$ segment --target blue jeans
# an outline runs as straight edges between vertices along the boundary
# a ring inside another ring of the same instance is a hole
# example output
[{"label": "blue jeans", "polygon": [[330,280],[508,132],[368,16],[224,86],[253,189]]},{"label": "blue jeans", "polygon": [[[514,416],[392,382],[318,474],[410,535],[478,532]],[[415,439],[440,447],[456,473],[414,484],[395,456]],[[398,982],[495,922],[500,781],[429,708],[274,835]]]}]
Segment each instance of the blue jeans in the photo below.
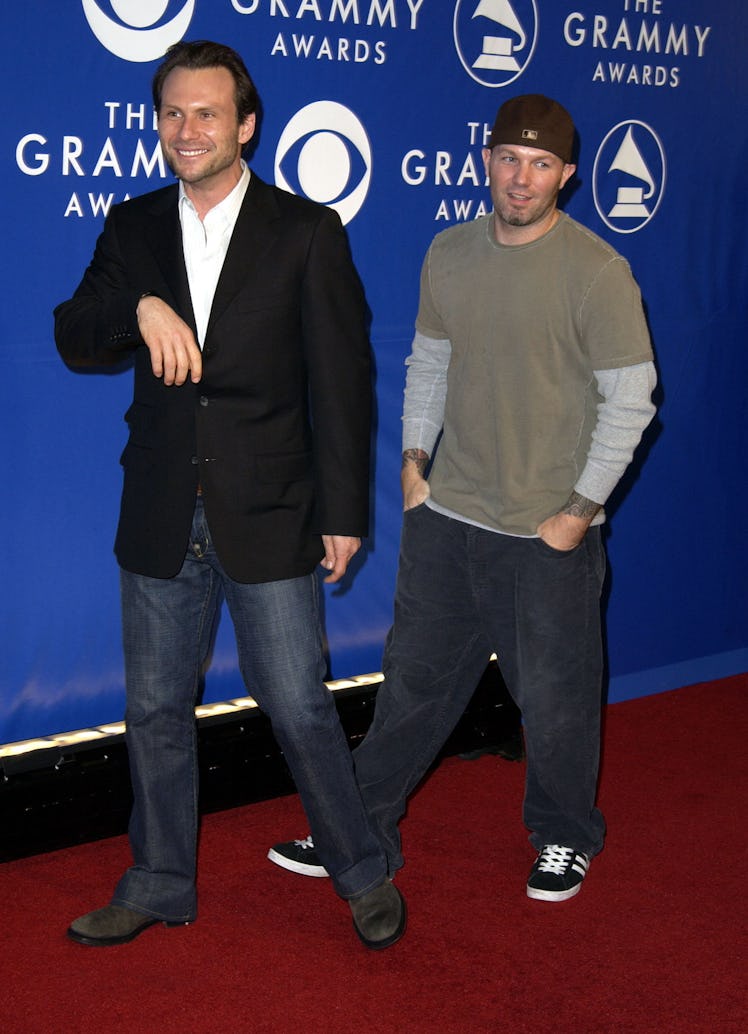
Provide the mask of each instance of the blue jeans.
[{"label": "blue jeans", "polygon": [[527,756],[527,770],[523,817],[534,847],[558,843],[592,855],[602,850],[605,822],[595,803],[599,759],[602,664],[600,597],[606,564],[599,529],[591,528],[579,546],[568,553],[555,550],[537,538],[524,539],[492,533],[441,515],[422,504],[404,514],[393,627],[387,639],[383,666],[385,680],[379,689],[372,726],[353,756],[363,798],[385,848],[391,873],[403,864],[397,823],[405,811],[406,799],[430,765],[464,711],[493,651],[508,689],[522,712]]},{"label": "blue jeans", "polygon": [[213,548],[202,504],[198,498],[188,551],[181,571],[174,579],[157,579],[120,571],[127,701],[127,740],[134,799],[129,831],[134,864],[120,880],[112,902],[169,921],[192,921],[196,916],[197,760],[194,705],[221,600],[225,596],[235,630],[240,670],[248,690],[271,720],[273,731],[293,775],[320,855],[340,896],[355,898],[376,886],[386,875],[386,860],[366,814],[355,780],[350,752],[331,693],[324,684],[325,675],[317,575],[261,584],[238,584],[225,574]]}]

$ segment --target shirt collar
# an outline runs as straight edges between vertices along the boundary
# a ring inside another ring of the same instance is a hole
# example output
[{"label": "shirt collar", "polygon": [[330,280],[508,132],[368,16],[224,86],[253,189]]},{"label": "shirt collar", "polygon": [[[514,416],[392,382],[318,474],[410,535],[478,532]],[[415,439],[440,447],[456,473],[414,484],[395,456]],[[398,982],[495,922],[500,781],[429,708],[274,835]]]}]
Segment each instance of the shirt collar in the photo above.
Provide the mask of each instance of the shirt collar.
[{"label": "shirt collar", "polygon": [[[235,223],[250,181],[251,173],[245,161],[241,158],[241,165],[242,171],[238,182],[228,195],[208,212],[206,218],[210,217],[212,222],[217,217],[231,225]],[[184,184],[180,179],[179,184],[179,204],[180,210],[186,207],[195,212],[194,205],[185,192]]]}]

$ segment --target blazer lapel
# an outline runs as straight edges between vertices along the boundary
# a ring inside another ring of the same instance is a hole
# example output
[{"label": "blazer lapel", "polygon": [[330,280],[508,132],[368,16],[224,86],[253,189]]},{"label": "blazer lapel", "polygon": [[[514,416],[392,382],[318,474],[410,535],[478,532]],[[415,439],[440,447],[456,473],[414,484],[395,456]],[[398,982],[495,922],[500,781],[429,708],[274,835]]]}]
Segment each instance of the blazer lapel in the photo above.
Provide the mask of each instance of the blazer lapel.
[{"label": "blazer lapel", "polygon": [[215,322],[231,303],[235,296],[250,280],[254,271],[264,260],[267,252],[277,236],[272,224],[281,216],[271,189],[253,173],[238,216],[215,292],[206,334],[206,340]]},{"label": "blazer lapel", "polygon": [[146,241],[176,302],[176,309],[196,333],[196,327],[183,251],[181,227],[178,208],[178,187],[174,187],[171,191],[165,192],[155,201],[146,230]]}]

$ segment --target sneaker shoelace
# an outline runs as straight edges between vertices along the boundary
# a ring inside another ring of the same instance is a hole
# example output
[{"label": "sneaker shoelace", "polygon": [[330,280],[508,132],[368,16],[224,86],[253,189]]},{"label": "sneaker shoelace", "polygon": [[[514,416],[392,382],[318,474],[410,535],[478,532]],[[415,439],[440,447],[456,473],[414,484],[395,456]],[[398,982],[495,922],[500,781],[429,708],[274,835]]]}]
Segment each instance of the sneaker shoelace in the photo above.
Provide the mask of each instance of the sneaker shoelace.
[{"label": "sneaker shoelace", "polygon": [[573,861],[575,853],[573,849],[556,845],[547,845],[541,850],[538,866],[538,871],[543,872],[549,872],[558,875],[563,875],[566,870]]},{"label": "sneaker shoelace", "polygon": [[311,849],[312,851],[314,848],[313,839],[311,835],[308,835],[306,838],[299,840],[298,839],[294,841],[294,845],[297,846],[303,850]]}]

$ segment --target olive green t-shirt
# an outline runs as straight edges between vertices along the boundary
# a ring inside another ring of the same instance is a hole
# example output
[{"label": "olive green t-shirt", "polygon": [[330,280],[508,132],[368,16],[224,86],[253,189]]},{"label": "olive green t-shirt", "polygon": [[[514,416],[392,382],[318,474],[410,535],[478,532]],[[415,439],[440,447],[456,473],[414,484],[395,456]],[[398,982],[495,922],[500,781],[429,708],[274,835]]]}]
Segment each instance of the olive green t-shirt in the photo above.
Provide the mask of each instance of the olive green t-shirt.
[{"label": "olive green t-shirt", "polygon": [[432,499],[437,505],[477,523],[514,535],[534,535],[539,524],[564,506],[586,461],[600,400],[593,371],[614,369],[651,361],[652,351],[639,290],[626,261],[608,244],[562,212],[550,232],[528,245],[503,246],[494,241],[492,215],[450,228],[435,237],[423,265],[417,328],[426,337],[451,341],[443,432],[429,479]]}]

